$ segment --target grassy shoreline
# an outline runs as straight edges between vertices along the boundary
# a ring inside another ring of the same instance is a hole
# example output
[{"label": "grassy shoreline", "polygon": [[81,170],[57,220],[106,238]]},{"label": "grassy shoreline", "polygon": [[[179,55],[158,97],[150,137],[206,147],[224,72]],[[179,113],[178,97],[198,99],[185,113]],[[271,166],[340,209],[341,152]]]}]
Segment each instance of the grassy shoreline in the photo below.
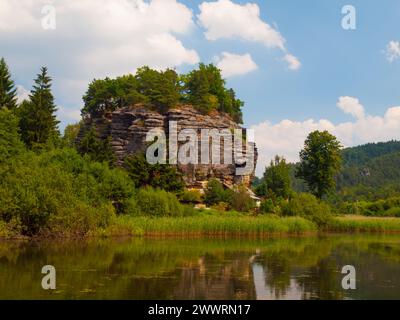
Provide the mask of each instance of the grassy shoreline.
[{"label": "grassy shoreline", "polygon": [[347,233],[351,232],[354,233],[360,232],[383,233],[400,233],[400,218],[386,217],[370,217],[354,215],[347,215],[349,216],[338,217],[334,218],[328,227],[328,231]]},{"label": "grassy shoreline", "polygon": [[17,235],[0,232],[0,239],[22,239],[69,238],[136,237],[241,237],[257,238],[270,236],[313,235],[320,233],[337,233],[344,234],[367,233],[400,233],[400,218],[354,216],[354,215],[334,217],[325,227],[319,227],[312,221],[299,217],[257,216],[248,216],[244,215],[232,216],[201,215],[197,216],[179,217],[133,217],[124,215],[116,217],[108,227],[96,229],[85,235],[73,234],[57,234],[45,233],[31,238]]},{"label": "grassy shoreline", "polygon": [[133,218],[125,216],[123,217],[118,217],[113,225],[102,231],[101,235],[106,236],[126,235],[141,236],[242,236],[259,237],[273,235],[296,235],[315,234],[319,232],[352,233],[366,232],[377,233],[400,233],[400,219],[396,218],[374,218],[357,216],[335,217],[325,228],[319,228],[315,223],[300,217],[281,217],[261,216],[255,217],[247,216],[233,217],[219,216],[169,217],[158,218],[140,217]]}]

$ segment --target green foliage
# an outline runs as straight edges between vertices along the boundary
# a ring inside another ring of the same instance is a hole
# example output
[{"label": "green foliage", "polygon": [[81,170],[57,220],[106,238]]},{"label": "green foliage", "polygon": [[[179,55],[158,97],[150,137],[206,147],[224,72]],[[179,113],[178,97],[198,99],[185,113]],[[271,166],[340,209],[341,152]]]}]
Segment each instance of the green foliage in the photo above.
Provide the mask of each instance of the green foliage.
[{"label": "green foliage", "polygon": [[182,77],[184,84],[184,90],[186,99],[201,111],[207,113],[213,110],[216,110],[230,114],[234,120],[241,124],[242,121],[242,116],[241,109],[243,106],[243,102],[237,99],[233,90],[233,89],[225,89],[226,81],[222,78],[220,70],[212,64],[206,65],[201,63],[198,69],[190,72],[189,74]]},{"label": "green foliage", "polygon": [[208,185],[205,191],[205,193],[204,200],[207,205],[210,206],[217,204],[221,202],[230,203],[231,201],[232,191],[230,190],[225,190],[222,184],[219,180],[215,179],[213,179],[208,182]]},{"label": "green foliage", "polygon": [[261,202],[260,207],[259,209],[262,214],[274,214],[279,213],[276,211],[279,211],[277,207],[272,200],[273,199],[266,199]]},{"label": "green foliage", "polygon": [[292,197],[287,204],[282,206],[282,214],[285,216],[299,216],[308,219],[312,221],[321,227],[326,226],[330,222],[332,218],[331,209],[328,204],[323,202],[314,196],[310,194],[306,193],[301,193]]},{"label": "green foliage", "polygon": [[339,172],[341,165],[341,152],[340,154],[341,145],[337,139],[327,131],[315,131],[310,133],[305,142],[304,148],[300,153],[301,162],[296,173],[297,177],[304,179],[312,193],[318,197],[321,198],[333,189],[335,185],[335,175]]},{"label": "green foliage", "polygon": [[17,91],[15,87],[14,82],[11,78],[11,74],[10,73],[7,65],[4,59],[5,58],[1,58],[0,63],[0,109],[4,107],[8,108],[10,110],[14,110],[17,106]]},{"label": "green foliage", "polygon": [[59,136],[58,128],[57,127],[59,123],[56,118],[56,111],[57,109],[54,103],[54,98],[51,91],[51,78],[48,76],[46,67],[42,67],[41,72],[37,77],[29,98],[29,101],[24,101],[18,109],[18,114],[20,118],[20,130],[22,139],[29,148],[39,148],[55,139]]},{"label": "green foliage", "polygon": [[180,197],[180,199],[183,203],[194,204],[201,203],[203,198],[201,193],[199,191],[195,190],[185,190]]},{"label": "green foliage", "polygon": [[136,74],[136,79],[138,83],[138,89],[139,93],[148,98],[151,105],[153,105],[157,110],[164,111],[175,106],[178,102],[180,97],[178,75],[174,70],[168,69],[165,72],[153,70],[146,66],[146,67],[139,68]]},{"label": "green foliage", "polygon": [[307,232],[315,232],[317,229],[315,224],[308,220],[298,217],[291,217],[277,218],[270,216],[262,216],[254,217],[242,215],[237,216],[233,216],[229,214],[223,215],[216,215],[210,214],[208,215],[202,215],[176,218],[170,217],[163,217],[155,219],[150,217],[138,217],[132,222],[137,229],[143,230],[143,234],[154,235],[194,235],[215,236],[240,235],[263,236],[274,233],[291,234],[299,234]]},{"label": "green foliage", "polygon": [[276,156],[274,160],[275,161],[271,161],[270,166],[265,169],[264,175],[261,183],[256,190],[258,196],[268,196],[279,197],[287,199],[291,195],[290,176],[290,168],[286,161],[283,157]]},{"label": "green foliage", "polygon": [[146,66],[138,69],[135,75],[127,75],[114,79],[106,78],[102,80],[93,80],[83,98],[84,102],[84,107],[82,110],[82,116],[99,116],[106,112],[110,112],[122,107],[142,103],[159,111],[164,112],[171,108],[176,106],[179,102],[187,102],[191,103],[199,110],[205,113],[216,110],[230,114],[234,120],[240,123],[242,122],[242,114],[241,109],[244,104],[241,100],[237,99],[234,90],[225,88],[225,80],[222,78],[220,70],[211,64],[209,65],[200,64],[199,69],[193,71],[188,74],[179,76],[174,70],[169,69],[162,71],[153,70]]},{"label": "green foliage", "polygon": [[237,187],[237,188],[231,195],[229,204],[232,209],[241,212],[248,212],[255,208],[255,202],[250,196],[246,187],[245,187],[241,185]]},{"label": "green foliage", "polygon": [[[368,201],[372,201],[400,195],[400,141],[390,141],[383,143],[372,143],[342,150],[342,168],[335,178],[337,195],[330,195],[330,200],[334,203],[338,204],[343,201],[358,201],[363,200]],[[291,164],[291,174],[292,188],[297,192],[305,192],[307,189],[302,180],[295,177],[295,172],[299,164]]]},{"label": "green foliage", "polygon": [[28,152],[3,164],[0,168],[2,178],[0,182],[0,220],[9,223],[13,221],[19,225],[23,234],[31,235],[53,231],[62,231],[83,234],[95,228],[105,227],[111,220],[115,213],[126,213],[130,208],[131,204],[130,200],[134,195],[134,185],[124,171],[110,168],[105,164],[93,162],[87,157],[82,157],[75,151],[71,149],[59,149],[39,154]]},{"label": "green foliage", "polygon": [[385,187],[393,185],[392,190],[399,190],[400,186],[400,152],[395,152],[372,158],[361,165],[357,165],[345,166],[338,176],[337,179],[337,188],[340,192],[346,188],[353,188],[361,185],[367,188],[370,187],[376,191]]},{"label": "green foliage", "polygon": [[225,206],[226,203],[229,208],[241,212],[247,212],[255,207],[255,203],[244,186],[241,185],[236,188],[236,190],[226,189],[224,187],[220,181],[216,179],[211,179],[205,191],[204,202],[209,206]]},{"label": "green foliage", "polygon": [[91,127],[91,130],[87,132],[79,143],[77,147],[78,152],[82,155],[88,155],[94,161],[102,162],[106,162],[112,166],[115,160],[115,158],[110,142],[110,138],[103,140],[98,138],[95,129]]},{"label": "green foliage", "polygon": [[131,156],[125,160],[125,167],[131,178],[137,187],[146,187],[148,186],[165,190],[171,192],[180,193],[184,188],[184,183],[181,175],[175,167],[165,164],[149,164],[144,155],[142,154]]},{"label": "green foliage", "polygon": [[161,190],[150,188],[143,188],[138,191],[137,197],[137,204],[141,214],[152,216],[156,216],[160,217],[165,216],[183,216],[183,208],[174,194]]},{"label": "green foliage", "polygon": [[93,80],[90,84],[88,89],[83,97],[84,107],[82,110],[82,116],[98,116],[107,111],[110,112],[121,107],[138,103],[144,103],[148,101],[147,97],[142,95],[138,91],[138,80],[132,75],[127,75],[114,79],[106,78],[103,80]]},{"label": "green foliage", "polygon": [[400,153],[400,141],[387,141],[389,142],[371,143],[360,146],[353,147],[344,149],[342,152],[343,164],[345,167],[365,165],[373,159],[389,154],[396,153]]},{"label": "green foliage", "polygon": [[72,148],[76,146],[76,139],[81,128],[81,124],[79,121],[79,123],[67,125],[64,130],[64,134],[62,138],[62,146],[64,147],[68,147]]},{"label": "green foliage", "polygon": [[10,111],[6,108],[2,108],[0,111],[0,164],[7,159],[11,158],[19,154],[24,151],[24,146],[20,139],[20,136],[18,132],[18,118]]},{"label": "green foliage", "polygon": [[142,103],[151,105],[160,111],[166,110],[176,105],[179,100],[179,87],[178,76],[175,71],[169,69],[164,72],[153,70],[146,66],[138,69],[135,76],[131,75],[127,75],[113,79],[107,78],[103,80],[93,80],[83,98],[85,105],[82,111],[82,115],[98,116],[106,112],[110,112],[122,107]]},{"label": "green foliage", "polygon": [[392,197],[384,200],[382,199],[374,201],[344,202],[340,204],[339,209],[340,212],[346,214],[357,214],[366,216],[379,217],[400,217],[400,197]]}]

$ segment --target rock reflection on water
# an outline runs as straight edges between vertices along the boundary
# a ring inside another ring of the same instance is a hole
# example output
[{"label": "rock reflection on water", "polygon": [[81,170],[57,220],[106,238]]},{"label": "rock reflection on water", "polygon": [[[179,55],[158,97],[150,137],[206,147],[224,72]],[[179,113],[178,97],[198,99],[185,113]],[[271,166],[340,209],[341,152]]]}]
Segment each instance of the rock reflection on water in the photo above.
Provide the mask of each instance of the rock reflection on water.
[{"label": "rock reflection on water", "polygon": [[[136,239],[57,243],[40,242],[34,243],[0,242],[0,299],[199,299],[342,299],[400,299],[400,236],[360,236],[339,236],[280,238],[257,240],[235,239]],[[55,265],[57,272],[57,290],[47,292],[41,288],[41,267],[47,264]],[[355,265],[357,272],[357,290],[344,291],[341,287],[341,267],[348,264]]]}]

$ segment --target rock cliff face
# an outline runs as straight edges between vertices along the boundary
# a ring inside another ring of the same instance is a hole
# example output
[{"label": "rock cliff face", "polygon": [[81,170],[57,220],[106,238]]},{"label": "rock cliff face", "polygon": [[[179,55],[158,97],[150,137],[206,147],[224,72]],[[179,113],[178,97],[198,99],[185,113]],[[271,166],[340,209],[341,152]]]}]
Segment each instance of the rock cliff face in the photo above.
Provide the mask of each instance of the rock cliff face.
[{"label": "rock cliff face", "polygon": [[[170,122],[176,122],[178,133],[183,129],[194,129],[198,134],[199,153],[201,149],[201,129],[210,129],[225,130],[233,133],[235,129],[243,129],[227,115],[216,112],[206,115],[201,113],[189,105],[181,106],[171,109],[163,114],[151,110],[141,105],[119,109],[100,118],[90,118],[86,119],[78,137],[79,141],[91,127],[95,128],[99,138],[104,139],[111,137],[111,145],[116,157],[117,164],[122,166],[126,156],[146,151],[149,143],[145,141],[147,132],[153,129],[163,130],[169,138]],[[177,167],[183,174],[185,182],[188,188],[199,189],[204,189],[211,178],[219,179],[227,187],[242,183],[249,187],[252,179],[257,158],[257,150],[252,143],[254,153],[250,154],[255,165],[244,174],[237,174],[237,168],[244,165],[228,164],[223,163],[223,154],[224,140],[221,139],[220,148],[221,164],[197,164],[182,164],[178,162]],[[245,154],[251,144],[244,144],[241,151],[233,147],[232,154],[236,151]],[[178,147],[184,144],[186,142],[179,142]],[[210,157],[212,148],[210,143]]]}]

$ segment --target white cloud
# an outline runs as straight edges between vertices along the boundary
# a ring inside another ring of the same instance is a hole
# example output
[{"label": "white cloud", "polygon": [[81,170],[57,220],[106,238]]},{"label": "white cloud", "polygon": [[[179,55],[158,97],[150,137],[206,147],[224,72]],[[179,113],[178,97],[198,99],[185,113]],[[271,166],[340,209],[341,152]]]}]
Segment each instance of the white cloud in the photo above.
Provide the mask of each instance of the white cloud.
[{"label": "white cloud", "polygon": [[387,59],[389,62],[393,62],[398,59],[400,58],[400,42],[398,41],[390,41],[386,49],[386,55]]},{"label": "white cloud", "polygon": [[282,35],[268,24],[262,21],[260,17],[260,10],[257,4],[248,3],[243,5],[236,4],[229,0],[219,0],[215,2],[203,2],[199,7],[201,12],[198,16],[199,22],[206,30],[205,35],[208,40],[216,40],[226,38],[230,39],[239,38],[243,40],[258,42],[262,43],[267,47],[284,49],[285,40]]},{"label": "white cloud", "polygon": [[17,91],[17,103],[19,104],[23,102],[23,101],[28,99],[29,97],[30,91],[25,88],[25,87],[21,85],[17,85],[16,87]]},{"label": "white cloud", "polygon": [[297,57],[294,56],[290,54],[286,54],[283,59],[285,61],[288,63],[288,68],[291,70],[298,70],[301,66],[301,64]]},{"label": "white cloud", "polygon": [[343,96],[345,97],[340,97],[337,106],[341,109],[346,113],[351,115],[358,119],[363,118],[365,115],[364,107],[362,106],[357,98],[350,97],[348,96]]},{"label": "white cloud", "polygon": [[[400,140],[400,106],[387,108],[387,110],[383,116],[377,116],[365,115],[362,117],[357,117],[354,121],[335,124],[328,120],[324,119],[317,121],[313,119],[309,119],[305,121],[300,121],[284,120],[276,124],[266,121],[251,127],[255,133],[255,139],[259,152],[259,159],[257,169],[258,174],[262,173],[266,164],[277,154],[285,156],[288,160],[293,162],[298,161],[300,151],[308,134],[313,131],[318,130],[327,130],[336,136],[344,146],[348,147],[371,142],[387,141],[393,139]],[[338,106],[344,100],[339,98]],[[357,99],[353,98],[358,103]],[[346,112],[343,108],[339,107]]]},{"label": "white cloud", "polygon": [[288,62],[290,70],[296,70],[300,67],[300,63],[298,59],[292,55],[287,53],[285,45],[285,39],[280,32],[267,23],[262,20],[260,16],[260,9],[258,5],[253,3],[237,4],[229,0],[220,0],[213,2],[204,2],[199,6],[200,12],[198,19],[200,25],[206,29],[205,34],[206,39],[213,41],[221,39],[238,39],[247,41],[260,43],[269,48],[280,48],[285,54],[284,60]]},{"label": "white cloud", "polygon": [[179,36],[189,34],[195,27],[192,10],[177,0],[153,0],[149,1],[139,0],[87,0],[81,1],[59,0],[49,3],[55,7],[56,19],[56,30],[43,30],[41,21],[43,17],[41,10],[46,2],[34,0],[0,0],[0,40],[2,53],[13,67],[13,72],[21,76],[23,72],[26,76],[26,81],[30,80],[43,64],[48,66],[50,74],[54,80],[54,88],[58,93],[58,99],[68,100],[68,105],[78,105],[84,92],[76,89],[78,82],[81,89],[94,78],[111,77],[132,72],[143,64],[160,70],[169,67],[179,67],[185,64],[196,64],[200,60],[196,51],[186,47]]},{"label": "white cloud", "polygon": [[224,77],[228,77],[247,74],[258,69],[257,64],[253,60],[250,54],[239,55],[227,52],[223,52],[221,57],[217,57],[217,67],[221,70]]}]

